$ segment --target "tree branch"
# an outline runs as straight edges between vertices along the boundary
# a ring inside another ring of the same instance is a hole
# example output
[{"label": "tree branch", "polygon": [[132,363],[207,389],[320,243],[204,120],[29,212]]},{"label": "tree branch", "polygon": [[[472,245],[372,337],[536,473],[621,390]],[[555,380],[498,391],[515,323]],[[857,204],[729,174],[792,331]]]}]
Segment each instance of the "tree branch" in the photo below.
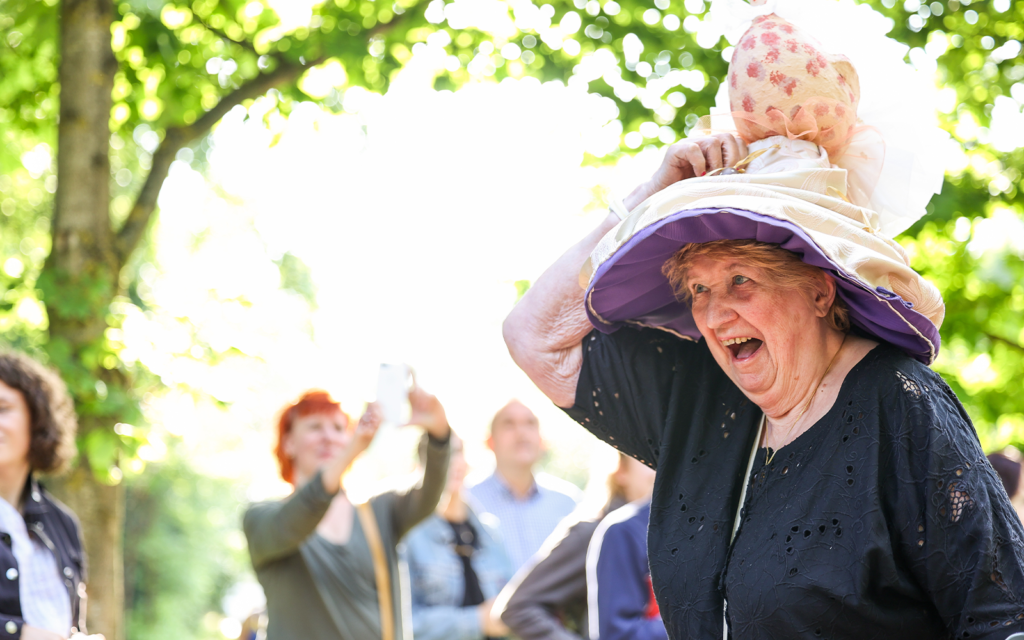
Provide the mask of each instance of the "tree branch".
[{"label": "tree branch", "polygon": [[400,14],[394,15],[391,21],[387,23],[378,23],[365,33],[367,42],[371,39],[379,35],[386,35],[400,25],[415,16],[421,16],[425,11],[426,2],[420,2],[413,7],[406,9],[406,11]]},{"label": "tree branch", "polygon": [[253,44],[246,40],[238,41],[231,38],[223,31],[212,26],[202,19],[197,16],[194,19],[206,29],[226,42],[237,45],[257,55],[261,55],[256,50]]},{"label": "tree branch", "polygon": [[[279,55],[268,54],[279,63],[274,71],[260,74],[220,100],[218,104],[191,125],[167,128],[163,140],[153,155],[151,170],[115,240],[115,249],[120,268],[125,265],[141,240],[156,208],[156,201],[171,164],[180,149],[194,140],[208,133],[217,122],[233,108],[246,100],[257,98],[273,88],[296,80],[308,68],[319,65],[328,58],[324,54],[303,63],[292,62]],[[364,34],[367,41],[376,36],[385,35],[399,25],[408,20],[414,12],[423,10],[418,6],[396,16],[388,23],[380,23]],[[216,35],[255,53],[252,43],[235,41],[222,32],[200,21],[202,25]]]},{"label": "tree branch", "polygon": [[1017,342],[987,332],[983,334],[992,341],[1001,343],[1017,351],[1024,353],[1024,346]]},{"label": "tree branch", "polygon": [[156,207],[156,201],[171,164],[181,148],[206,134],[232,109],[246,100],[258,98],[274,87],[294,81],[308,68],[323,63],[323,57],[302,64],[281,60],[276,68],[272,71],[258,75],[222,98],[213,108],[191,125],[167,128],[163,140],[153,155],[151,170],[115,240],[115,250],[121,268],[127,262],[143,236]]}]

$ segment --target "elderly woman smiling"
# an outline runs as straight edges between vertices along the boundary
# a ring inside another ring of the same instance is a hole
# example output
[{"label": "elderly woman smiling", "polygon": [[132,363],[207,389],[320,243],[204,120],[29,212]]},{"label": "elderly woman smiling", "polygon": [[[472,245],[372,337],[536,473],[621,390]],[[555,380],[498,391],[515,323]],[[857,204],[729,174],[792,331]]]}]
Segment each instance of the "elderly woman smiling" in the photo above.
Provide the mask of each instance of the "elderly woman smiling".
[{"label": "elderly woman smiling", "polygon": [[[1024,532],[983,452],[967,414],[941,377],[927,367],[937,352],[942,303],[933,287],[910,270],[900,248],[870,225],[870,216],[824,190],[836,176],[828,165],[799,176],[798,189],[788,186],[783,174],[699,177],[747,156],[744,143],[727,135],[689,140],[671,147],[658,173],[628,197],[624,221],[614,214],[549,268],[507,318],[503,332],[512,356],[547,396],[596,436],[657,469],[649,532],[649,558],[656,595],[671,638],[901,638],[1005,638],[1024,629]],[[792,153],[818,152],[811,142],[773,139],[750,143],[750,152],[779,145]],[[579,270],[583,265],[587,290],[581,292]]]}]

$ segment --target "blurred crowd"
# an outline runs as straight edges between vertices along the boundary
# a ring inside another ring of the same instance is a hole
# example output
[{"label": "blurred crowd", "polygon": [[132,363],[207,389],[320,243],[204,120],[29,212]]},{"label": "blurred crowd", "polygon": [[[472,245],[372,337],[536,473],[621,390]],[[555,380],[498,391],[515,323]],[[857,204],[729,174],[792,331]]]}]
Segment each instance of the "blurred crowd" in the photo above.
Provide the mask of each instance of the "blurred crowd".
[{"label": "blurred crowd", "polygon": [[369,444],[381,422],[381,410],[372,404],[358,421],[352,421],[324,391],[310,391],[282,410],[278,423],[276,451],[283,476],[296,490],[285,499],[251,505],[243,520],[254,568],[267,596],[267,610],[246,622],[242,635],[244,639],[296,637],[464,640],[491,638],[667,638],[654,596],[647,560],[646,535],[655,471],[620,453],[612,470],[590,481],[600,488],[598,500],[583,501],[583,493],[575,485],[537,470],[546,448],[538,419],[529,407],[514,399],[496,411],[487,431],[486,445],[494,457],[494,471],[470,486],[462,439],[449,428],[443,407],[435,397],[416,387],[410,390],[411,424],[423,427],[415,484],[375,494],[366,504],[352,504],[344,490],[345,472]]}]

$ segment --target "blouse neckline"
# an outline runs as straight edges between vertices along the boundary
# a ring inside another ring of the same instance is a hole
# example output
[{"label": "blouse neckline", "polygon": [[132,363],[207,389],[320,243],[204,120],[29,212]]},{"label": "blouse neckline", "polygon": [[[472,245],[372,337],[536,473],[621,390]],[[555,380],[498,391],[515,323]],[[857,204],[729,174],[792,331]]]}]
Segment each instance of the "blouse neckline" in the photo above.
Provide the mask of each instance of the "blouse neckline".
[{"label": "blouse neckline", "polygon": [[[773,461],[782,459],[779,454],[786,454],[795,452],[816,440],[817,435],[827,430],[827,426],[833,423],[835,413],[841,410],[844,401],[849,395],[853,381],[860,370],[878,358],[878,354],[882,353],[884,343],[879,343],[867,353],[848,371],[841,384],[835,400],[827,412],[805,431],[792,441],[776,450]],[[758,446],[758,460],[767,460],[767,447]]]}]

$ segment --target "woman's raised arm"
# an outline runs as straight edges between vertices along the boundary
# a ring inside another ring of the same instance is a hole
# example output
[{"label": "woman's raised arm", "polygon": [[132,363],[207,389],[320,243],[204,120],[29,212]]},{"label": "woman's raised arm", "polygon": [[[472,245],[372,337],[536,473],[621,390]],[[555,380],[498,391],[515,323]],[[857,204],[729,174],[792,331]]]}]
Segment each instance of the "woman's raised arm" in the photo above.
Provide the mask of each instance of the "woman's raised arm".
[{"label": "woman's raised arm", "polygon": [[[592,328],[585,312],[584,292],[579,283],[579,271],[602,237],[620,221],[614,212],[584,238],[565,253],[541,275],[503,323],[503,336],[513,359],[547,397],[560,407],[566,408],[574,406],[576,388],[582,364],[581,342]],[[676,182],[725,166],[732,166],[747,155],[746,144],[728,133],[711,136],[685,140],[668,148],[661,165],[652,178],[635,189],[624,201],[627,210],[631,210],[653,194]]]},{"label": "woman's raised arm", "polygon": [[579,242],[568,250],[541,275],[504,321],[503,335],[512,358],[546,396],[560,407],[567,408],[574,405],[576,386],[582,364],[581,342],[592,328],[584,310],[584,293],[579,284],[580,269],[602,237],[618,223],[618,217],[610,213],[607,218]]}]

